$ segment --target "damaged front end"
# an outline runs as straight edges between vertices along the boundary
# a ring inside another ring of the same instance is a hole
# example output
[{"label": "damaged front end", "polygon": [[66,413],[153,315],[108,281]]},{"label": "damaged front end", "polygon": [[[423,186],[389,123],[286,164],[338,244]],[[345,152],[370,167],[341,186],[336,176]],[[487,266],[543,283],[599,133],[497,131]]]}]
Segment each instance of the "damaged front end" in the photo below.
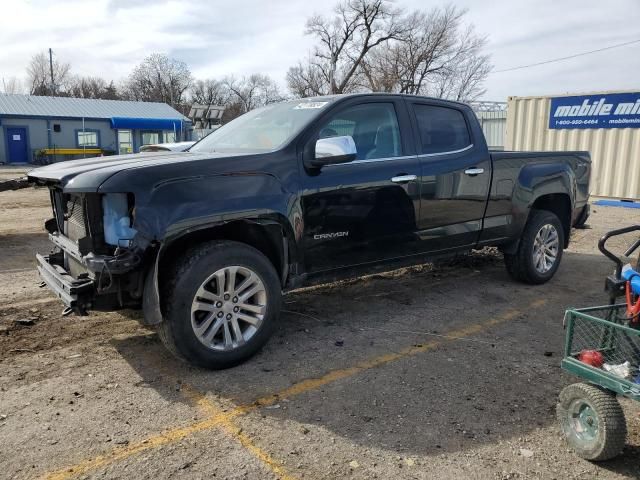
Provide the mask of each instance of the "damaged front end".
[{"label": "damaged front end", "polygon": [[54,216],[44,224],[54,247],[50,255],[37,255],[38,270],[44,286],[48,286],[66,305],[65,313],[86,314],[88,310],[113,310],[123,308],[140,308],[142,299],[144,255],[149,243],[144,242],[133,227],[134,201],[133,195],[122,193],[66,193],[58,186],[49,186]]}]

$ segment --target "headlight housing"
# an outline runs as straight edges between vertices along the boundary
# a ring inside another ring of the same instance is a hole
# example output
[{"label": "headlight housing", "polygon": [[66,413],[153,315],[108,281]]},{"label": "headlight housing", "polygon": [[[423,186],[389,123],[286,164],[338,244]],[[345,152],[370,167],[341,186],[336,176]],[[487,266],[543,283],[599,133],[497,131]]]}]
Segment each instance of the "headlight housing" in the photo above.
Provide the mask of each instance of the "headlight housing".
[{"label": "headlight housing", "polygon": [[103,224],[105,243],[119,247],[128,247],[137,232],[132,226],[132,220],[129,214],[130,209],[128,195],[125,193],[110,193],[104,195],[102,199],[103,215]]}]

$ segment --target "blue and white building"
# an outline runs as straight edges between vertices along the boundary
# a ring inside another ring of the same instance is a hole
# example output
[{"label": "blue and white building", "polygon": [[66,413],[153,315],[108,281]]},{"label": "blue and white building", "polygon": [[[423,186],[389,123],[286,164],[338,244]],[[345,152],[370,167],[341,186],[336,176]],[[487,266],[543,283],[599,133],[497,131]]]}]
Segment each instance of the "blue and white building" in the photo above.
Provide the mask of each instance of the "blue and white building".
[{"label": "blue and white building", "polygon": [[45,149],[84,149],[99,150],[106,154],[137,153],[142,145],[191,140],[192,124],[190,120],[167,104],[146,102],[0,94],[0,163],[11,164],[33,163],[38,151]]}]

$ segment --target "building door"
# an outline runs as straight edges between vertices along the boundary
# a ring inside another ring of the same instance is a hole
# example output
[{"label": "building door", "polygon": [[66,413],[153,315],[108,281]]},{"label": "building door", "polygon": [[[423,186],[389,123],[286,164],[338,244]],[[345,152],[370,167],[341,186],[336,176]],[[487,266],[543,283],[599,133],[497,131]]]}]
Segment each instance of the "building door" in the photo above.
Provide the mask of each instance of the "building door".
[{"label": "building door", "polygon": [[8,163],[28,163],[29,159],[28,157],[27,134],[27,129],[22,127],[8,127],[6,130],[8,149]]},{"label": "building door", "polygon": [[118,146],[118,154],[126,154],[133,153],[133,136],[131,130],[117,130]]}]

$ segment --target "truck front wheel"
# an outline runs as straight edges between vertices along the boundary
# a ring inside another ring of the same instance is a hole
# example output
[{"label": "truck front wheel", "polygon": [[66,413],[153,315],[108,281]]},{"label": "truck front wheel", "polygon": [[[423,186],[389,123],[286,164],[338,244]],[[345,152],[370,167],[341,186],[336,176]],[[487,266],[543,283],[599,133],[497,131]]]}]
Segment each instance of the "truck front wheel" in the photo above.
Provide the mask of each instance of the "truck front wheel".
[{"label": "truck front wheel", "polygon": [[158,327],[159,336],[170,351],[190,363],[211,369],[227,368],[238,364],[255,354],[266,342],[274,331],[281,307],[281,288],[277,273],[269,260],[257,249],[239,242],[216,241],[196,246],[184,254],[164,276],[167,280],[163,288],[164,304],[164,320]]},{"label": "truck front wheel", "polygon": [[559,266],[562,256],[564,244],[564,230],[558,217],[553,212],[542,210],[532,210],[519,243],[516,253],[503,255],[508,273],[516,280],[531,284],[543,284],[552,278]]}]

